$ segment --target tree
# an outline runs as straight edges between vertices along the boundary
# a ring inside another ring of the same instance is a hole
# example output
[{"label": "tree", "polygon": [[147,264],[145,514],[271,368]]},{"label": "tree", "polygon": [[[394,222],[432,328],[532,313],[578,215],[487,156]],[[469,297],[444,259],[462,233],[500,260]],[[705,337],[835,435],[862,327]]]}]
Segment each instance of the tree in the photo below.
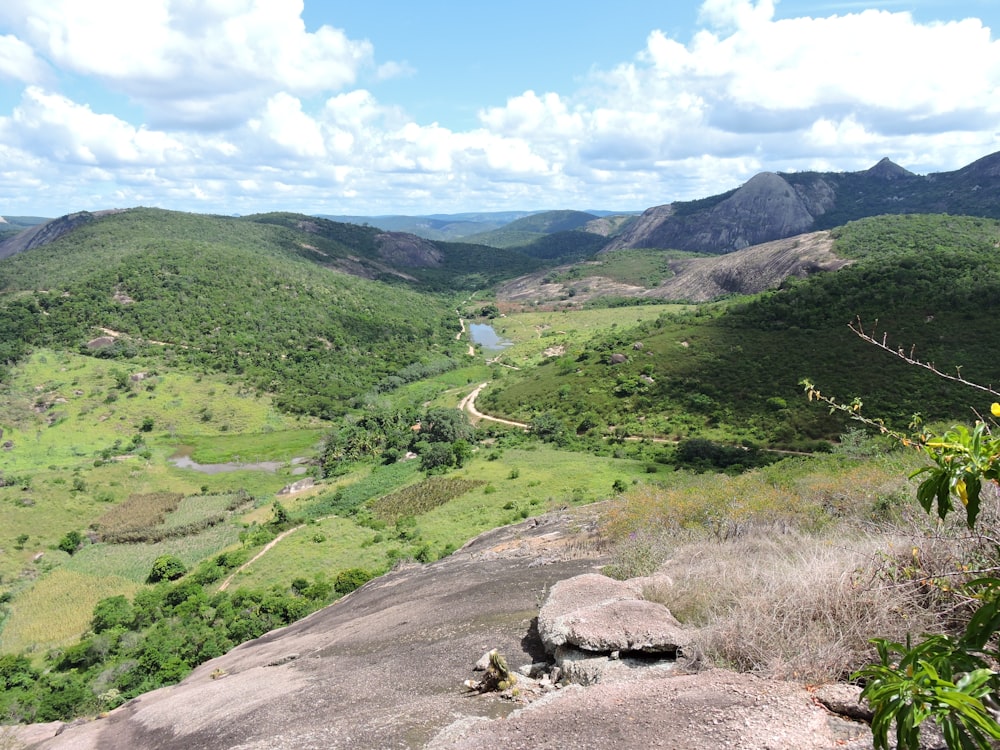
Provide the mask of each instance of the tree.
[{"label": "tree", "polygon": [[185,564],[178,557],[171,555],[162,555],[155,560],[147,579],[147,583],[155,583],[163,581],[172,581],[177,579],[184,575],[187,571]]},{"label": "tree", "polygon": [[473,454],[472,448],[466,439],[460,439],[452,443],[451,447],[454,459],[455,466],[459,468],[463,467],[465,462],[471,458]]},{"label": "tree", "polygon": [[470,423],[465,412],[457,409],[439,408],[429,409],[421,423],[420,434],[420,440],[430,442],[453,443],[459,439],[467,440],[471,439],[474,433],[474,429]]},{"label": "tree", "polygon": [[456,457],[451,444],[440,442],[420,443],[417,447],[420,457],[420,469],[429,473],[437,473],[444,472],[455,465]]},{"label": "tree", "polygon": [[94,607],[91,623],[91,628],[95,634],[117,627],[125,627],[132,621],[134,614],[132,606],[123,594],[103,599]]},{"label": "tree", "polygon": [[290,515],[287,510],[278,500],[273,503],[273,518],[271,522],[271,525],[276,528],[281,529],[287,528],[291,524],[292,520]]},{"label": "tree", "polygon": [[530,432],[545,442],[552,442],[558,444],[564,443],[566,439],[566,429],[562,422],[556,414],[552,412],[546,412],[536,415],[531,421],[529,427]]},{"label": "tree", "polygon": [[[872,730],[875,750],[888,750],[890,729],[895,726],[895,745],[902,750],[920,750],[920,725],[931,718],[940,726],[950,750],[989,749],[1000,736],[1000,726],[995,713],[1000,680],[1000,647],[996,644],[1000,623],[1000,578],[990,576],[968,582],[961,592],[976,604],[962,634],[955,636],[944,634],[926,635],[917,645],[898,643],[879,638],[872,639],[880,660],[852,675],[865,684],[861,695],[873,709]],[[1000,438],[994,437],[986,420],[979,418],[971,430],[959,424],[940,435],[925,431],[910,436],[889,429],[882,420],[863,417],[860,398],[845,404],[821,393],[811,382],[802,381],[809,397],[897,439],[904,446],[920,448],[931,461],[912,476],[924,476],[917,490],[917,499],[923,510],[944,520],[953,512],[965,511],[965,522],[971,530],[979,518],[983,482],[1000,483]],[[960,374],[949,375],[901,350],[894,350],[876,338],[874,330],[866,333],[859,320],[851,329],[863,339],[911,364],[1000,398],[1000,391],[965,380]],[[994,418],[1000,418],[1000,402],[993,401],[989,411]]]},{"label": "tree", "polygon": [[82,545],[83,538],[80,532],[74,530],[66,533],[58,543],[57,548],[72,556]]}]

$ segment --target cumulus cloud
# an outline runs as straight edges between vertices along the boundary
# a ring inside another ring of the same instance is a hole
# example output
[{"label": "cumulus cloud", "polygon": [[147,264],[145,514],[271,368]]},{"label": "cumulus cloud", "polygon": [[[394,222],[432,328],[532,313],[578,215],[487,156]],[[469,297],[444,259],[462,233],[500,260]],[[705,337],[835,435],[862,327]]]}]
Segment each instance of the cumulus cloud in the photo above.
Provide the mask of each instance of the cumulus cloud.
[{"label": "cumulus cloud", "polygon": [[108,168],[131,164],[159,164],[182,156],[185,150],[178,141],[165,133],[135,127],[112,115],[95,113],[88,106],[78,104],[61,95],[49,93],[38,87],[30,86],[25,92],[21,102],[10,117],[0,118],[0,134],[5,142],[16,145],[24,150],[49,155],[54,161],[67,163],[99,166]]},{"label": "cumulus cloud", "polygon": [[36,83],[47,75],[46,65],[38,58],[31,47],[13,35],[0,36],[0,79],[4,78],[29,83]]},{"label": "cumulus cloud", "polygon": [[369,42],[350,39],[344,31],[325,25],[313,32],[307,31],[301,18],[302,0],[91,0],[85,4],[73,0],[4,0],[0,18],[20,32],[23,38],[59,67],[76,74],[93,77],[145,106],[152,124],[223,127],[237,123],[264,100],[278,91],[305,96],[337,90],[356,82],[360,69],[372,64],[373,51]]},{"label": "cumulus cloud", "polygon": [[[93,205],[151,203],[194,210],[242,212],[280,208],[318,212],[372,213],[544,207],[637,208],[719,192],[736,186],[760,170],[863,169],[887,155],[916,172],[956,168],[994,150],[1000,123],[1000,45],[978,19],[919,24],[910,13],[865,10],[826,17],[776,19],[774,0],[705,0],[696,32],[683,39],[654,28],[633,58],[612,67],[583,74],[575,91],[529,91],[481,107],[476,127],[459,131],[436,122],[420,123],[359,83],[416,74],[405,62],[375,62],[373,46],[329,25],[309,32],[301,19],[302,0],[46,0],[3,0],[0,21],[17,33],[0,37],[0,76],[28,84],[18,105],[0,120],[0,157],[7,160],[4,175],[51,196],[75,195]],[[98,82],[142,105],[146,122],[129,122],[90,103],[85,90],[59,93],[44,60],[76,81]]]},{"label": "cumulus cloud", "polygon": [[868,10],[823,18],[775,19],[772,0],[708,0],[701,5],[702,28],[685,42],[654,29],[636,59],[593,75],[588,85],[569,97],[529,92],[480,113],[482,125],[497,132],[527,136],[537,147],[556,142],[575,173],[591,168],[618,172],[624,180],[640,180],[650,168],[706,168],[706,162],[727,164],[728,184],[717,184],[716,189],[733,186],[764,162],[772,169],[804,169],[828,159],[846,169],[867,166],[882,156],[911,157],[920,151],[958,167],[992,149],[1000,117],[1000,45],[978,19],[926,24],[917,23],[910,13]]}]

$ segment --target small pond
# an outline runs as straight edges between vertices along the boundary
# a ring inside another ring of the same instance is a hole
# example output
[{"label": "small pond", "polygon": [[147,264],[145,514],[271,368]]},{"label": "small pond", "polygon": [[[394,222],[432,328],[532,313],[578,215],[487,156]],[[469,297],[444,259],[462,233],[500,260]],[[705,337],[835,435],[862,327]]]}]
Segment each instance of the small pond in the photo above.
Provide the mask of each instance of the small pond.
[{"label": "small pond", "polygon": [[[272,473],[285,466],[287,462],[281,461],[268,461],[252,463],[242,463],[232,462],[212,464],[200,464],[191,459],[188,454],[173,457],[169,460],[176,467],[189,469],[212,475],[234,471],[251,470],[260,470]],[[293,475],[306,472],[305,467],[298,467],[292,471]],[[299,464],[306,459],[296,458],[291,460],[291,464]]]},{"label": "small pond", "polygon": [[484,350],[497,352],[511,346],[513,342],[500,337],[491,325],[479,323],[472,323],[468,326],[470,338],[473,344],[481,346]]}]

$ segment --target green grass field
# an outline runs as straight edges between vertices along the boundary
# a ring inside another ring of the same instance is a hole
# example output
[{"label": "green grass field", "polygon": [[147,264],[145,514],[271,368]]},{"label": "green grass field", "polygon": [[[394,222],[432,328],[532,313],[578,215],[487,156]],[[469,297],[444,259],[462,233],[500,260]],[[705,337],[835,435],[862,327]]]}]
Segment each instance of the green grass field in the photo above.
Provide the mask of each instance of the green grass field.
[{"label": "green grass field", "polygon": [[502,337],[515,342],[496,359],[503,364],[524,367],[545,360],[545,351],[561,347],[568,350],[581,346],[598,332],[618,328],[626,329],[648,321],[654,321],[665,312],[680,312],[691,308],[686,305],[666,304],[618,308],[519,313],[492,320],[493,329]]},{"label": "green grass field", "polygon": [[[260,586],[285,585],[291,578],[299,575],[311,578],[321,574],[332,580],[341,569],[359,566],[379,573],[398,559],[412,556],[424,547],[433,558],[460,546],[479,533],[555,509],[608,499],[614,495],[612,486],[617,479],[630,486],[647,478],[645,462],[563,452],[541,445],[535,449],[480,450],[468,465],[447,475],[484,483],[439,507],[415,517],[413,526],[404,526],[405,538],[401,538],[393,525],[376,531],[344,518],[326,518],[303,528],[286,538],[236,578],[232,585]],[[291,510],[306,500],[287,503]]]}]

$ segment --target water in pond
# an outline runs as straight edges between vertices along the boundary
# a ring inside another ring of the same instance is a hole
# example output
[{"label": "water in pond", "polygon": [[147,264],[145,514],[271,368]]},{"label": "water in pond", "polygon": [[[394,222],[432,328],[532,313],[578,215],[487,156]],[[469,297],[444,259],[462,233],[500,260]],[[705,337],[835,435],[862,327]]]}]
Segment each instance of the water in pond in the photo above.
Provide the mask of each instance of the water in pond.
[{"label": "water in pond", "polygon": [[[189,455],[179,455],[170,459],[171,464],[179,468],[186,468],[208,474],[216,474],[244,470],[261,470],[273,473],[286,464],[286,462],[278,461],[268,461],[252,463],[238,463],[234,462],[211,464],[200,464],[192,460]],[[292,460],[293,465],[301,462],[305,459],[297,458]],[[297,469],[293,469],[292,474],[301,473]]]},{"label": "water in pond", "polygon": [[485,350],[492,351],[501,351],[512,344],[514,342],[501,338],[490,324],[473,323],[468,326],[470,338],[473,343],[480,346]]}]

